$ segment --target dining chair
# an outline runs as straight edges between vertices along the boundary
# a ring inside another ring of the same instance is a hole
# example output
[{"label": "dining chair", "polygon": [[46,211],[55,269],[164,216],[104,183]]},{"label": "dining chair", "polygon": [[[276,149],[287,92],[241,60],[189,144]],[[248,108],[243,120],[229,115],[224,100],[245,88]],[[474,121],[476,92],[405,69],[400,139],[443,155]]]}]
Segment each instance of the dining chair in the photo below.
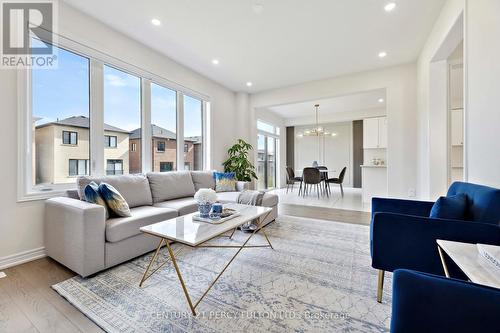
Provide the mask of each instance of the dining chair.
[{"label": "dining chair", "polygon": [[319,198],[320,187],[319,185],[321,182],[321,175],[319,169],[315,167],[307,167],[303,169],[303,178],[304,188],[302,193],[304,197],[306,195],[305,194],[309,192],[309,188],[314,187],[316,187],[318,198]]},{"label": "dining chair", "polygon": [[328,198],[329,194],[327,190],[327,185],[326,181],[328,178],[328,172],[321,172],[321,170],[329,171],[327,170],[329,169],[325,166],[318,166],[317,169],[320,170],[321,180],[323,182],[322,189],[326,194]]},{"label": "dining chair", "polygon": [[296,178],[295,173],[292,167],[287,166],[286,168],[287,174],[287,192],[288,194],[289,186],[289,185],[293,185],[291,187],[291,191],[293,192],[294,185],[296,182],[300,182],[299,192],[299,196],[300,195],[302,188],[303,177],[297,177]]},{"label": "dining chair", "polygon": [[330,178],[326,180],[327,188],[328,191],[330,191],[330,187],[329,185],[330,183],[334,184],[338,184],[340,185],[341,193],[342,197],[344,197],[343,184],[344,176],[345,178],[346,167],[344,167],[341,171],[338,177],[339,178]]}]

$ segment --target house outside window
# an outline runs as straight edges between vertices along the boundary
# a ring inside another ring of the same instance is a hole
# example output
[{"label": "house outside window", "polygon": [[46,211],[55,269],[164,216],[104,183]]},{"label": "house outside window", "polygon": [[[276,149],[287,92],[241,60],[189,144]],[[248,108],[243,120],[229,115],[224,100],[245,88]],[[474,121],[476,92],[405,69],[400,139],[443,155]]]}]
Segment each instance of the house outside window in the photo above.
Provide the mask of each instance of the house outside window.
[{"label": "house outside window", "polygon": [[165,141],[158,141],[157,144],[157,151],[160,152],[165,152]]},{"label": "house outside window", "polygon": [[160,162],[160,172],[165,172],[172,171],[173,169],[173,163],[171,162]]},{"label": "house outside window", "polygon": [[89,160],[87,159],[69,159],[69,176],[89,175]]},{"label": "house outside window", "polygon": [[105,135],[105,147],[108,148],[116,148],[117,146],[117,136],[115,136]]},{"label": "house outside window", "polygon": [[131,151],[134,152],[137,150],[137,144],[136,143],[132,143],[131,146]]},{"label": "house outside window", "polygon": [[184,151],[186,154],[189,150],[189,146],[188,143],[185,143],[184,146]]},{"label": "house outside window", "polygon": [[106,175],[119,175],[123,174],[123,160],[114,160],[108,159],[106,163]]},{"label": "house outside window", "polygon": [[78,143],[78,134],[77,132],[69,131],[63,131],[63,135],[62,136],[63,140],[63,144],[70,145],[77,145]]}]

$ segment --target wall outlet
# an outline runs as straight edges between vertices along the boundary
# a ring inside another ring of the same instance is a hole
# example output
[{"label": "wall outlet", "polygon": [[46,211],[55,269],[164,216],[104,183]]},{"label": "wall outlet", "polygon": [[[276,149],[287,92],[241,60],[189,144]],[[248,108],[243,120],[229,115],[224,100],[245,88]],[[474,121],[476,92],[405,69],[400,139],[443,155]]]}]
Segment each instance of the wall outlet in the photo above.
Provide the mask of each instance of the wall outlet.
[{"label": "wall outlet", "polygon": [[408,197],[411,198],[415,198],[416,196],[416,190],[414,188],[410,188],[409,190],[408,188]]}]

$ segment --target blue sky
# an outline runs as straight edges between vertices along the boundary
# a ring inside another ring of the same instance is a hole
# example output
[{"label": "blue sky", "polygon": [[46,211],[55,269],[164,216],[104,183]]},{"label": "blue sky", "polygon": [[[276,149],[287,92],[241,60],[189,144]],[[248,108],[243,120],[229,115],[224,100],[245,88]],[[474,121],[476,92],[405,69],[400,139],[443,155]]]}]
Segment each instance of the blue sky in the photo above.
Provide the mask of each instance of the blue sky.
[{"label": "blue sky", "polygon": [[[32,79],[33,83],[33,116],[41,118],[36,124],[40,124],[74,116],[89,116],[89,60],[59,48],[58,57],[58,66],[57,70],[41,69],[33,69]],[[104,66],[104,120],[107,124],[131,131],[141,126],[140,105],[140,79],[134,76],[109,66]],[[152,123],[176,133],[176,95],[174,91],[152,83],[151,93]],[[201,135],[201,101],[185,95],[184,99],[185,125],[185,136],[196,136]]]}]

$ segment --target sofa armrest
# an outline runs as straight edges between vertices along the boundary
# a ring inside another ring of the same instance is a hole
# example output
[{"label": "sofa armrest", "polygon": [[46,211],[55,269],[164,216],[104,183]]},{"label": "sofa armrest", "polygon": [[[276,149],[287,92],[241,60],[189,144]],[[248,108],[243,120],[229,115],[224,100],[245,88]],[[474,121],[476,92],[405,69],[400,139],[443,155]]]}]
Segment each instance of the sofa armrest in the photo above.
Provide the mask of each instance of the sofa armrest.
[{"label": "sofa armrest", "polygon": [[47,200],[45,206],[45,243],[47,255],[84,277],[92,274],[105,268],[104,250],[105,244],[105,210],[102,206],[75,199],[64,197],[58,197]]},{"label": "sofa armrest", "polygon": [[396,270],[393,276],[393,292],[391,326],[391,332],[395,333],[406,332],[498,332],[499,326],[499,320],[498,313],[500,309],[500,290],[459,280],[445,278],[429,274],[407,270]]},{"label": "sofa armrest", "polygon": [[371,226],[371,241],[372,267],[379,269],[390,271],[400,268],[406,268],[436,274],[443,275],[443,269],[438,255],[436,239],[440,239],[470,243],[500,244],[500,227],[492,224],[468,221],[449,220],[390,213],[375,213]]},{"label": "sofa armrest", "polygon": [[384,212],[397,213],[409,215],[422,216],[428,217],[433,206],[434,202],[411,200],[398,199],[386,198],[372,198],[372,220],[374,214],[378,212]]},{"label": "sofa armrest", "polygon": [[239,192],[241,192],[245,190],[250,190],[251,188],[251,183],[246,181],[237,181],[236,186],[236,190]]}]

